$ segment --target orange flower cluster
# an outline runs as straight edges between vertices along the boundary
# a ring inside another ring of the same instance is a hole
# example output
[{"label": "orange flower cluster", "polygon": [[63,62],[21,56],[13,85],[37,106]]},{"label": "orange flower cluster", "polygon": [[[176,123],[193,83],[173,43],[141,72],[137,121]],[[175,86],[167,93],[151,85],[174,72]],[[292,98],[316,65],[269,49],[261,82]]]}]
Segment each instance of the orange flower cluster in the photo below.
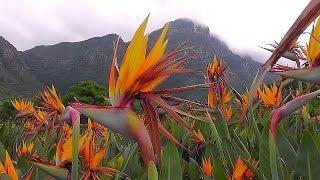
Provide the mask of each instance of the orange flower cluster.
[{"label": "orange flower cluster", "polygon": [[232,116],[233,112],[231,105],[227,105],[231,100],[232,96],[232,92],[228,91],[227,82],[227,77],[225,73],[226,68],[222,61],[216,57],[214,57],[211,63],[208,65],[207,70],[207,76],[206,80],[210,87],[209,89],[208,96],[208,104],[211,108],[215,108],[217,105],[220,106],[224,106],[224,110],[223,113],[225,117],[226,120],[230,120]]},{"label": "orange flower cluster", "polygon": [[52,88],[48,88],[41,93],[41,98],[43,107],[35,107],[33,102],[24,100],[23,99],[17,100],[12,101],[12,104],[16,110],[19,114],[23,114],[25,116],[18,116],[21,117],[25,121],[24,125],[28,133],[36,133],[40,131],[42,127],[42,129],[47,129],[47,128],[51,129],[55,127],[55,125],[60,117],[64,108],[64,107],[61,100],[56,91],[54,86],[50,87]]},{"label": "orange flower cluster", "polygon": [[20,157],[30,155],[33,153],[34,144],[32,143],[27,143],[23,142],[22,146],[17,147],[16,150],[18,157]]}]

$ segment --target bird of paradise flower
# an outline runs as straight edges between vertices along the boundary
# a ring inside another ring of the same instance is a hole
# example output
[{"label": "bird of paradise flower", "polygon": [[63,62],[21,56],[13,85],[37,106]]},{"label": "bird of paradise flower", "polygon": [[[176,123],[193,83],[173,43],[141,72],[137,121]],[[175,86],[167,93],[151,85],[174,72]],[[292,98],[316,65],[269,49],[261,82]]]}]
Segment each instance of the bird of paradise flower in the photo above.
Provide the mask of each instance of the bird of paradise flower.
[{"label": "bird of paradise flower", "polygon": [[[189,116],[196,119],[197,118],[180,110],[176,107],[171,105],[165,101],[165,97],[172,93],[188,90],[194,88],[194,86],[161,90],[154,89],[173,74],[191,72],[183,67],[184,62],[192,58],[181,56],[183,51],[184,52],[190,48],[183,44],[171,51],[165,53],[166,46],[168,42],[166,38],[169,26],[169,24],[165,25],[158,39],[151,50],[147,54],[148,35],[144,35],[148,20],[148,16],[139,27],[134,36],[127,49],[119,69],[116,55],[118,42],[117,41],[109,75],[109,95],[111,106],[97,106],[85,104],[78,102],[72,104],[71,106],[83,114],[105,126],[125,136],[138,142],[141,151],[145,166],[151,161],[161,161],[161,153],[160,134],[177,144],[182,145],[164,128],[160,122],[158,113],[155,107],[160,107],[165,111],[179,124],[189,131],[195,139],[199,138],[187,122],[181,116]],[[144,122],[139,118],[132,109],[132,105],[135,100],[139,101],[144,112],[145,120]]]}]

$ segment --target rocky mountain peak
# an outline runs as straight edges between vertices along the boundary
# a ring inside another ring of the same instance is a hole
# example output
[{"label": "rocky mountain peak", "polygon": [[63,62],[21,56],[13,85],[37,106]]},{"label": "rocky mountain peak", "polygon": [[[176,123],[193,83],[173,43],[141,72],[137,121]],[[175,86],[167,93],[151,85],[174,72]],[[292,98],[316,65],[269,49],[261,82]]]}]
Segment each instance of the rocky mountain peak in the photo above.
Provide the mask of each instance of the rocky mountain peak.
[{"label": "rocky mountain peak", "polygon": [[17,49],[4,38],[5,37],[0,36],[0,58],[13,58],[17,52]]},{"label": "rocky mountain peak", "polygon": [[209,27],[201,24],[199,24],[189,19],[185,18],[180,18],[170,22],[170,31],[172,32],[189,33],[200,33],[209,34],[210,32]]}]

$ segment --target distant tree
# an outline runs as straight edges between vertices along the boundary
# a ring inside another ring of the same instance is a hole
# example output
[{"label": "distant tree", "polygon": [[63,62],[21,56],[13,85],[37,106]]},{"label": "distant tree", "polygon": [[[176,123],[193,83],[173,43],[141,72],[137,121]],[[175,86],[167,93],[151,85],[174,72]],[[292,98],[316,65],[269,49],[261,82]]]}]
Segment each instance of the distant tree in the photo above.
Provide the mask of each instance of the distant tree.
[{"label": "distant tree", "polygon": [[101,86],[94,81],[88,80],[86,81],[81,81],[81,82],[70,87],[68,92],[67,93],[63,98],[63,103],[66,104],[70,103],[75,101],[75,98],[80,101],[84,103],[99,105],[107,105],[108,103],[105,99],[106,89]]}]

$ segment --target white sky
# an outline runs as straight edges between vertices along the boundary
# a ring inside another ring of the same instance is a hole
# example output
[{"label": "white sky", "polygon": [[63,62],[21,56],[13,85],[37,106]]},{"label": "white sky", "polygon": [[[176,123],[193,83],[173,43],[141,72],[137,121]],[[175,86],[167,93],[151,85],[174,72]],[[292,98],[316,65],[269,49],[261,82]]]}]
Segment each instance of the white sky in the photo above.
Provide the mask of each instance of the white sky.
[{"label": "white sky", "polygon": [[46,45],[55,44],[64,41],[78,41],[97,36],[102,36],[111,33],[116,33],[126,40],[130,40],[132,34],[149,12],[150,14],[149,24],[148,27],[150,31],[160,28],[165,22],[184,17],[189,18],[210,27],[211,32],[217,35],[225,41],[235,51],[252,55],[261,61],[265,60],[267,54],[257,46],[262,46],[275,40],[279,41],[310,0],[85,0],[0,0],[0,34],[20,50],[26,50],[38,45]]}]

